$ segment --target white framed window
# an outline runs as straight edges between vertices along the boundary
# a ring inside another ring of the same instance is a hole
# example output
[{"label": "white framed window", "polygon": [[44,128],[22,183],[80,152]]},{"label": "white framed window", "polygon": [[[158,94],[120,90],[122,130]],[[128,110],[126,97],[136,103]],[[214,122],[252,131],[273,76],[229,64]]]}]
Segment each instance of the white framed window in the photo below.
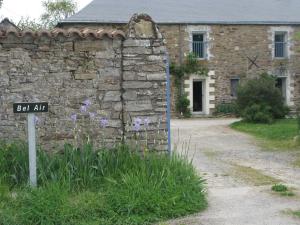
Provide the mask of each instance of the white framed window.
[{"label": "white framed window", "polygon": [[274,57],[277,58],[287,58],[288,56],[288,33],[283,31],[278,31],[274,33]]},{"label": "white framed window", "polygon": [[206,33],[204,32],[192,32],[192,38],[191,51],[197,58],[202,59],[206,59],[207,57],[207,41]]}]

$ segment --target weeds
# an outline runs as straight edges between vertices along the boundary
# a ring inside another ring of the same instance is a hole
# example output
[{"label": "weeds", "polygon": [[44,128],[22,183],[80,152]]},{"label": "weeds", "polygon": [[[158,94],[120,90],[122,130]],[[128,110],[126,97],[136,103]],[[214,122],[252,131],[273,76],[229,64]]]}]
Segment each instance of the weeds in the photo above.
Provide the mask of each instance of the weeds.
[{"label": "weeds", "polygon": [[290,191],[286,185],[280,184],[276,184],[274,185],[273,185],[271,189],[272,189],[272,191],[279,193],[280,193],[281,196],[286,196],[291,197],[296,195],[291,191]]},{"label": "weeds", "polygon": [[25,145],[21,143],[10,144],[1,142],[0,149],[0,166],[1,174],[0,197],[0,224],[7,225],[29,225],[33,224],[46,225],[63,224],[67,225],[80,224],[103,224],[108,225],[116,224],[123,225],[146,224],[198,212],[206,208],[207,203],[205,197],[203,181],[196,173],[191,163],[184,157],[175,154],[171,157],[148,152],[144,154],[133,152],[126,146],[121,146],[110,150],[106,149],[96,150],[88,143],[81,150],[66,144],[62,152],[54,153],[38,152],[38,188],[32,190],[27,187],[28,179],[27,150]]},{"label": "weeds", "polygon": [[273,185],[271,189],[276,192],[286,192],[288,190],[287,186],[286,186],[282,184],[276,184],[274,185]]},{"label": "weeds", "polygon": [[259,186],[272,184],[280,182],[280,180],[264,174],[260,171],[256,169],[249,167],[244,166],[235,164],[233,164],[233,173],[246,182],[255,186]]}]

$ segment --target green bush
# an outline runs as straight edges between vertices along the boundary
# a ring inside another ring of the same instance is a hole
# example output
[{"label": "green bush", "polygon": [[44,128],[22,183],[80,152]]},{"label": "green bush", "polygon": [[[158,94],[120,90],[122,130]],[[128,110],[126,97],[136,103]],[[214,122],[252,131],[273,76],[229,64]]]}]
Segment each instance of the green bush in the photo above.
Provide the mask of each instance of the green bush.
[{"label": "green bush", "polygon": [[[207,204],[204,191],[204,182],[198,175],[191,163],[184,157],[176,155],[171,156],[148,152],[142,154],[138,152],[133,152],[124,145],[114,149],[95,150],[91,145],[86,145],[81,149],[74,148],[70,145],[66,145],[62,152],[56,153],[48,153],[38,150],[38,188],[32,189],[27,187],[28,179],[27,150],[24,144],[14,144],[0,143],[0,167],[1,171],[0,178],[0,225],[30,225],[34,224],[45,225],[55,225],[59,224],[70,225],[80,224],[85,225],[116,225],[137,225],[148,224],[201,211],[206,208]],[[12,161],[3,164],[8,158]]]},{"label": "green bush", "polygon": [[276,192],[284,192],[288,191],[288,190],[287,186],[286,186],[282,184],[276,184],[272,186],[272,190]]},{"label": "green bush", "polygon": [[216,113],[219,114],[226,114],[237,115],[238,111],[237,113],[237,106],[235,102],[231,102],[233,103],[222,103],[217,105],[216,109]]},{"label": "green bush", "polygon": [[189,107],[190,105],[190,100],[188,99],[186,94],[185,94],[181,96],[178,96],[178,99],[176,103],[176,108],[177,112],[179,112],[185,117],[191,117],[191,112]]},{"label": "green bush", "polygon": [[249,80],[244,84],[240,85],[237,92],[237,105],[239,113],[243,118],[249,122],[269,123],[276,119],[284,118],[283,117],[288,114],[289,110],[284,104],[280,91],[275,85],[275,79],[271,76],[267,74],[263,74],[255,79]]},{"label": "green bush", "polygon": [[241,115],[243,115],[242,116],[246,122],[267,123],[272,123],[273,121],[273,119],[271,111],[271,107],[267,105],[259,104],[253,104],[248,106],[243,110],[243,111]]}]

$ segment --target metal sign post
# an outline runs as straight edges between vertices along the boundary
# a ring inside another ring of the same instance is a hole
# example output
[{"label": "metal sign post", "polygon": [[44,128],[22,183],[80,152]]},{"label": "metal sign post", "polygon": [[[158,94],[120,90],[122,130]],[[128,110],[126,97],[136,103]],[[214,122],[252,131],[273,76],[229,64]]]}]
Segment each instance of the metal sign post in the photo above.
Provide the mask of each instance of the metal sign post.
[{"label": "metal sign post", "polygon": [[44,112],[48,112],[48,103],[43,102],[41,103],[14,103],[13,105],[13,109],[14,113],[28,113],[27,118],[28,122],[27,127],[28,131],[28,135],[29,157],[29,183],[31,187],[36,187],[37,185],[37,181],[36,150],[36,142],[35,121],[35,114],[33,113]]},{"label": "metal sign post", "polygon": [[36,143],[35,124],[35,114],[33,113],[29,113],[27,119],[28,117],[28,137],[29,155],[29,178],[30,186],[35,187],[37,186],[37,174],[36,169],[37,171],[36,164]]}]

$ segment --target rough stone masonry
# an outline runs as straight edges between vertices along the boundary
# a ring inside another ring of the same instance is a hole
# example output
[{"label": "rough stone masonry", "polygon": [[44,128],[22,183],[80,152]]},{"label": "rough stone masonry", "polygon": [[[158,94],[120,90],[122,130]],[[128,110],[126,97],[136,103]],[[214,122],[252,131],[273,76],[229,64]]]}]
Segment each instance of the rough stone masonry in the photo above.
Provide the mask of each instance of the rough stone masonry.
[{"label": "rough stone masonry", "polygon": [[140,149],[149,149],[166,150],[167,146],[166,133],[166,75],[165,61],[166,49],[163,37],[155,24],[148,15],[134,15],[130,21],[125,32],[116,30],[90,29],[86,28],[80,29],[55,29],[51,31],[38,31],[40,32],[7,30],[0,33],[0,139],[9,140],[19,139],[26,140],[26,114],[14,114],[12,104],[18,102],[49,102],[49,113],[37,114],[38,143],[49,149],[67,142],[79,145],[86,141],[92,142],[97,146],[110,146],[123,141]]}]

